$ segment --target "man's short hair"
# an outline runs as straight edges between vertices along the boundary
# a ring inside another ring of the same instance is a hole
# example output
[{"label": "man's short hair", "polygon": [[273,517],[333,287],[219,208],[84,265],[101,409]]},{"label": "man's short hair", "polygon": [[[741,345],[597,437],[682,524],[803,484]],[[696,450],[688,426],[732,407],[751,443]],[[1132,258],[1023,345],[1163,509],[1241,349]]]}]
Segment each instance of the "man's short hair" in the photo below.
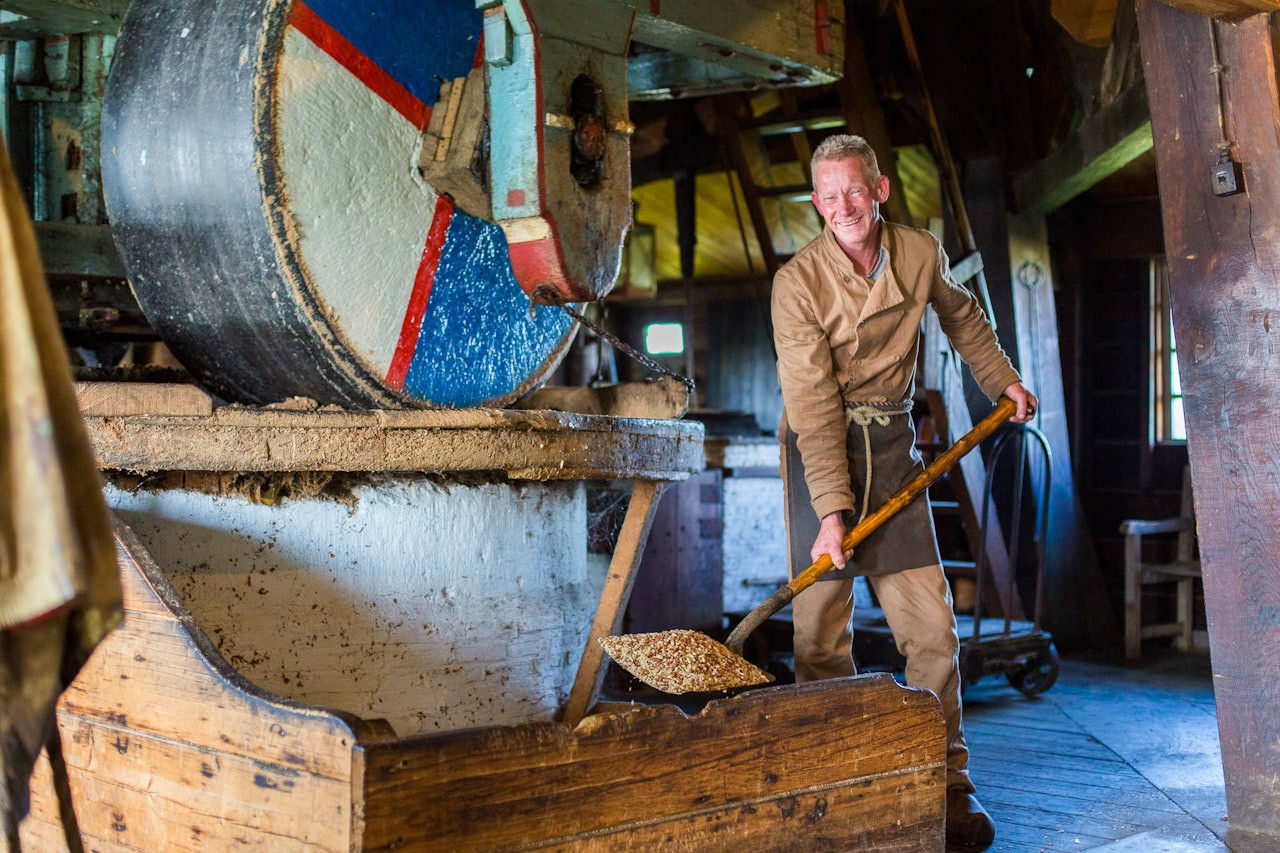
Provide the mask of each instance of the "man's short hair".
[{"label": "man's short hair", "polygon": [[811,175],[819,162],[835,161],[857,157],[862,160],[869,180],[875,182],[880,176],[876,154],[864,137],[848,134],[834,134],[824,139],[814,151],[811,160]]}]

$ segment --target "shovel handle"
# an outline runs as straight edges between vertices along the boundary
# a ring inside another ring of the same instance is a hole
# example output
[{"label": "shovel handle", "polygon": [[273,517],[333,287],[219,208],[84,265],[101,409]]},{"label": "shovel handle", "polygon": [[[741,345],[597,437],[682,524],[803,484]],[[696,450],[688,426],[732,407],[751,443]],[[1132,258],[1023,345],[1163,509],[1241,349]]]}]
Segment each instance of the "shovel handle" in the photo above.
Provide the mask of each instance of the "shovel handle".
[{"label": "shovel handle", "polygon": [[[868,515],[844,536],[841,548],[847,552],[852,550],[891,517],[907,505],[1017,412],[1016,402],[1002,394],[994,410],[904,486],[888,498],[883,505]],[[747,636],[834,566],[829,554],[823,554],[808,568],[774,593],[771,597],[751,611],[727,638],[725,645],[734,652],[740,655]]]}]

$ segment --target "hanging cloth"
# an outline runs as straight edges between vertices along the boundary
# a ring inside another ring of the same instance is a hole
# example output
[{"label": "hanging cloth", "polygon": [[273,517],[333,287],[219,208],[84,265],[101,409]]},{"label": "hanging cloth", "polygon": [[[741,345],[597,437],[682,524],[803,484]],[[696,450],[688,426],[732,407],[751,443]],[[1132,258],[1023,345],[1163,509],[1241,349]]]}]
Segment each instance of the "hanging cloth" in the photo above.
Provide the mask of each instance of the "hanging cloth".
[{"label": "hanging cloth", "polygon": [[[56,784],[65,792],[54,712],[57,700],[99,641],[121,619],[121,590],[114,546],[97,467],[75,400],[70,364],[43,275],[34,230],[4,148],[0,145],[0,444],[0,782],[0,823],[13,850],[18,849],[17,826],[29,810],[29,777],[40,750],[48,743]],[[60,799],[66,827],[70,804]],[[74,850],[79,839],[68,839]]]}]

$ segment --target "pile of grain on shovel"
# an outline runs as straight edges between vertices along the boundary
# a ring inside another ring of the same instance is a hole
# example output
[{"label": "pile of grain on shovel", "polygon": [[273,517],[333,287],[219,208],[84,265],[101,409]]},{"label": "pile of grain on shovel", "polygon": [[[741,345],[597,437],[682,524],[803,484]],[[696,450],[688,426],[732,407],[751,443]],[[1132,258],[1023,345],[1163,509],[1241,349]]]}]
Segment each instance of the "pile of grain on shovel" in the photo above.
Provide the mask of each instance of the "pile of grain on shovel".
[{"label": "pile of grain on shovel", "polygon": [[714,691],[767,683],[773,680],[770,675],[704,634],[693,630],[682,629],[668,631],[596,638],[613,660],[644,683],[666,693],[674,694]]}]

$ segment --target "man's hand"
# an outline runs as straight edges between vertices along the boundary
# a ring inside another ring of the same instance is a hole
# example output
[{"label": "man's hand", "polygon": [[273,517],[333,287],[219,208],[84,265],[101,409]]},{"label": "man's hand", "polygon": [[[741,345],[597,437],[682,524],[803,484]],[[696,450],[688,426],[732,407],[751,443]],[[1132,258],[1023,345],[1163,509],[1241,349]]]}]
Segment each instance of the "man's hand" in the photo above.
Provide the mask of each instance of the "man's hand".
[{"label": "man's hand", "polygon": [[1038,400],[1021,382],[1017,382],[1005,389],[1004,394],[1016,403],[1017,407],[1015,414],[1010,417],[1008,421],[1019,424],[1025,424],[1029,422],[1035,417],[1038,406]]},{"label": "man's hand", "polygon": [[844,568],[847,557],[851,555],[852,551],[845,553],[841,547],[846,531],[842,513],[837,511],[824,516],[820,523],[820,530],[811,549],[811,559],[815,562],[824,554],[829,555],[836,567],[840,569]]}]

